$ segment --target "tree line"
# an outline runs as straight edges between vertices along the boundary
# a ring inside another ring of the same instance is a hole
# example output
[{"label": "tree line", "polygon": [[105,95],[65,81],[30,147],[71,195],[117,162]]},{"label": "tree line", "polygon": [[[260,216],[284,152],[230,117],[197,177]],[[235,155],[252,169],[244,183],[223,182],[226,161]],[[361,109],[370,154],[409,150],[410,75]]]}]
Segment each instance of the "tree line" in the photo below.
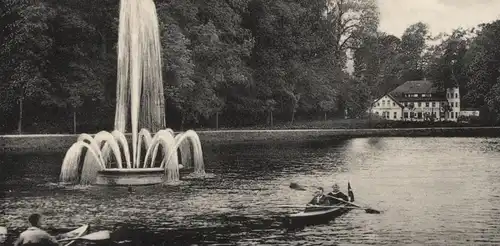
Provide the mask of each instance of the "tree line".
[{"label": "tree line", "polygon": [[[481,108],[487,113],[489,122],[498,123],[496,104],[500,100],[499,61],[500,24],[496,22],[481,25],[473,30],[458,29],[448,35],[431,36],[427,25],[419,23],[409,26],[401,38],[378,31],[379,11],[375,0],[170,0],[155,2],[160,23],[167,118],[167,125],[172,128],[221,126],[233,127],[324,118],[347,113],[352,117],[360,116],[367,110],[370,101],[408,80],[425,78],[437,81],[442,86],[459,85],[468,106]],[[0,128],[2,132],[54,133],[108,130],[113,127],[115,102],[119,1],[101,0],[32,1],[26,0],[5,0],[0,3]],[[345,66],[348,60],[354,61],[352,74]]]}]

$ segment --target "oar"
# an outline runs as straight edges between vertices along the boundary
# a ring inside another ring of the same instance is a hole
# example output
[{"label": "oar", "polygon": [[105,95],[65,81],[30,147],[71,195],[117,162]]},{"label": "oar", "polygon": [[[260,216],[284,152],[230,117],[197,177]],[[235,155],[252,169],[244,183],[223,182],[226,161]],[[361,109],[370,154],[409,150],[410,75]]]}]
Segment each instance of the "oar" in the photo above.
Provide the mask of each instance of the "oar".
[{"label": "oar", "polygon": [[66,241],[81,240],[95,241],[106,240],[110,238],[110,231],[106,230],[104,230],[102,231],[94,232],[81,237],[70,238],[58,240],[60,242]]},{"label": "oar", "polygon": [[327,194],[327,197],[331,198],[336,200],[350,205],[361,209],[364,209],[366,213],[373,214],[380,214],[381,212],[377,210],[372,208],[366,207],[365,208],[353,203],[340,199],[339,199],[335,197],[329,196]]}]

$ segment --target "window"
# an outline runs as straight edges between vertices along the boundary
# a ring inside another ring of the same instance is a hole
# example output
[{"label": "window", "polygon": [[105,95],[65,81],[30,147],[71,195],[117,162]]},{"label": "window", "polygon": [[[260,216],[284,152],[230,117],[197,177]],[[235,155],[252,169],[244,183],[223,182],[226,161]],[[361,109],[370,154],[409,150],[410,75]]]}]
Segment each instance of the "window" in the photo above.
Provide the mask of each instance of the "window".
[{"label": "window", "polygon": [[425,105],[425,107],[429,107],[429,102],[426,102]]},{"label": "window", "polygon": [[422,112],[418,112],[417,117],[419,119],[423,118],[422,117]]},{"label": "window", "polygon": [[452,116],[454,116],[453,112],[449,112],[450,118],[453,119],[454,117]]},{"label": "window", "polygon": [[436,103],[434,102],[432,102],[432,107],[436,107]]},{"label": "window", "polygon": [[380,104],[381,103],[377,102],[377,106],[380,106]]},{"label": "window", "polygon": [[379,115],[379,112],[375,112],[376,115]]},{"label": "window", "polygon": [[433,119],[434,118],[438,118],[436,116],[436,112],[432,112]]},{"label": "window", "polygon": [[458,112],[455,112],[455,118],[458,118]]},{"label": "window", "polygon": [[410,118],[414,118],[415,117],[415,113],[414,112],[410,112]]},{"label": "window", "polygon": [[393,118],[396,119],[397,119],[397,112],[394,112],[393,114]]},{"label": "window", "polygon": [[404,118],[408,118],[408,112],[404,112],[403,116],[404,114]]},{"label": "window", "polygon": [[397,103],[393,102],[393,106],[396,106],[396,104]]},{"label": "window", "polygon": [[418,102],[418,107],[421,107],[421,102]]},{"label": "window", "polygon": [[455,98],[458,98],[458,93],[455,93]]}]

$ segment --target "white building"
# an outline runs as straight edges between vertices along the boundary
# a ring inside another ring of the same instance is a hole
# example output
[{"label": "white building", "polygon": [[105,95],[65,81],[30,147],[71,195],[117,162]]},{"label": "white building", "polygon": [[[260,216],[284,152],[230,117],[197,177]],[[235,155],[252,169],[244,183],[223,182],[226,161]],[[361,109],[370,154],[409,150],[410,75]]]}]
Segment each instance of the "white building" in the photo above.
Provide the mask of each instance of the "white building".
[{"label": "white building", "polygon": [[423,80],[418,81],[408,81],[382,97],[374,101],[371,112],[381,116],[386,119],[393,120],[418,121],[431,120],[441,121],[445,120],[452,121],[457,121],[460,114],[460,95],[459,88],[450,88],[445,91],[441,91],[436,88],[431,81]]},{"label": "white building", "polygon": [[467,117],[474,116],[478,117],[480,112],[478,109],[470,108],[466,108],[461,110],[459,115],[462,116],[463,116]]}]

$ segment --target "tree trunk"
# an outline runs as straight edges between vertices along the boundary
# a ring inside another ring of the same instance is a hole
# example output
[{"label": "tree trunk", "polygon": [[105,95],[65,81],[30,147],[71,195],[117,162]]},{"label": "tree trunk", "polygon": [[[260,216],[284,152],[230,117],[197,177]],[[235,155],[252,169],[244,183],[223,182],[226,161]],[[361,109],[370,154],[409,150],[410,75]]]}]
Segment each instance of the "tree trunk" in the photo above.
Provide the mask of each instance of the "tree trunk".
[{"label": "tree trunk", "polygon": [[284,111],[284,106],[283,95],[280,95],[280,101],[281,113],[285,112]]},{"label": "tree trunk", "polygon": [[22,95],[19,99],[19,111],[18,128],[18,134],[22,134],[22,128],[23,112],[23,97]]},{"label": "tree trunk", "polygon": [[76,114],[76,110],[74,110],[73,113],[73,131],[75,135],[77,132],[77,127]]},{"label": "tree trunk", "polygon": [[[369,128],[372,128],[372,116],[373,108],[373,104],[370,104],[368,115],[369,116],[368,119]],[[370,103],[373,101],[370,99],[371,100]]]},{"label": "tree trunk", "polygon": [[101,39],[101,58],[105,59],[104,58],[106,57],[107,49],[106,38],[104,34],[100,32],[97,33],[100,35]]},{"label": "tree trunk", "polygon": [[216,130],[220,129],[219,128],[219,112],[216,112]]},{"label": "tree trunk", "polygon": [[270,111],[270,122],[272,128],[273,126],[273,111]]},{"label": "tree trunk", "polygon": [[295,113],[296,109],[295,111],[295,105],[294,108],[292,112],[291,120],[291,124],[295,123],[294,122]]},{"label": "tree trunk", "polygon": [[184,113],[181,113],[181,127],[180,125],[181,131],[183,131],[184,127],[185,118]]},{"label": "tree trunk", "polygon": [[324,115],[324,121],[328,120],[327,119],[327,112],[325,110]]}]

